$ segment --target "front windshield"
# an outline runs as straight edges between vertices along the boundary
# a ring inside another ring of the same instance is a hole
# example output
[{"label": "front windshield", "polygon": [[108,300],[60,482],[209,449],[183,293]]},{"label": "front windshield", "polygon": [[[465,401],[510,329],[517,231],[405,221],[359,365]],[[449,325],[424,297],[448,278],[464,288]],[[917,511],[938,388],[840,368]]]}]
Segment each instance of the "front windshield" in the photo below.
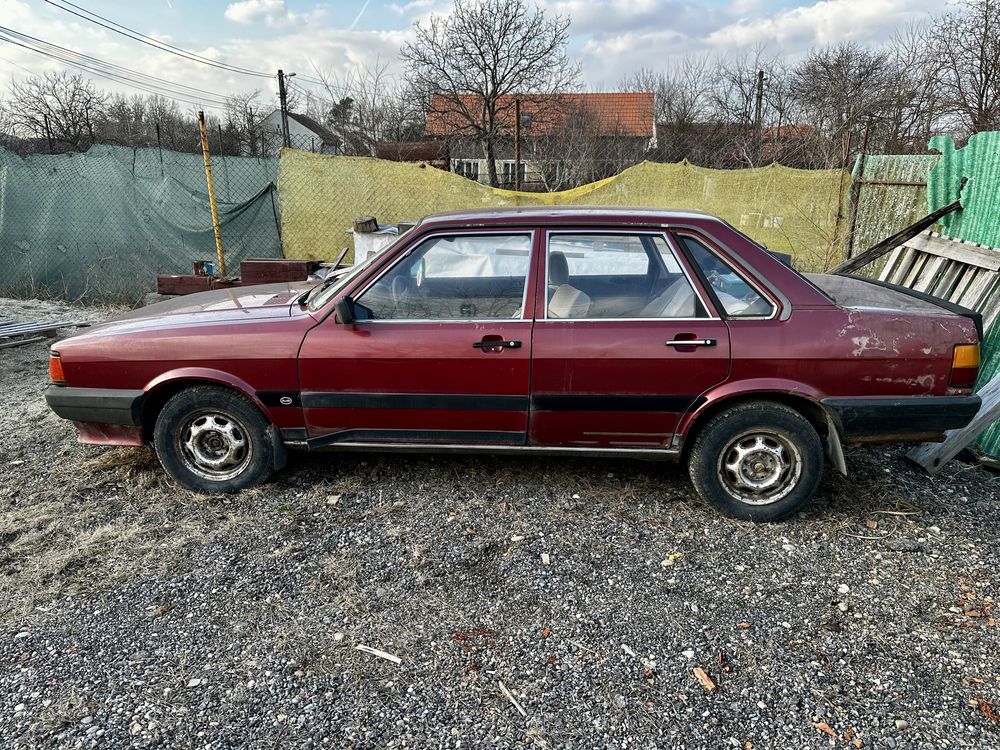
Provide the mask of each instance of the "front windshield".
[{"label": "front windshield", "polygon": [[396,240],[377,252],[370,255],[366,260],[350,269],[350,271],[335,280],[330,282],[328,286],[321,284],[315,288],[321,290],[314,294],[310,293],[307,303],[308,309],[313,313],[325,305],[375,261],[391,249],[397,246],[410,232],[401,233]]}]

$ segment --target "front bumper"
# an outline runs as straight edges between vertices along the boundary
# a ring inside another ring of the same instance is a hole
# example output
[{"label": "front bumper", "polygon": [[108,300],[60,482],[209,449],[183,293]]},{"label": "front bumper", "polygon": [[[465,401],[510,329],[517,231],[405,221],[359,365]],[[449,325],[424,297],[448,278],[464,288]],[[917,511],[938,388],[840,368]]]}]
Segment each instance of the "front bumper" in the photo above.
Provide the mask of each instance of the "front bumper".
[{"label": "front bumper", "polygon": [[923,396],[887,398],[883,397],[830,398],[820,401],[836,422],[840,432],[846,442],[885,442],[941,439],[946,431],[965,427],[975,416],[982,404],[979,395],[938,397]]},{"label": "front bumper", "polygon": [[54,385],[47,386],[44,396],[48,405],[59,417],[77,422],[111,425],[140,425],[142,404],[145,394],[142,390],[83,388]]}]

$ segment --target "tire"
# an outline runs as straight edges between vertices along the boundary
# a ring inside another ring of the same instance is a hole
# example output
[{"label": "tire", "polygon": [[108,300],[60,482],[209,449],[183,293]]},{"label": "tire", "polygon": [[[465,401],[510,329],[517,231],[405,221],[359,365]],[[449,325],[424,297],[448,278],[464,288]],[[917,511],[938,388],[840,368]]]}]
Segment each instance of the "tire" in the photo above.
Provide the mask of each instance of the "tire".
[{"label": "tire", "polygon": [[700,496],[723,514],[739,519],[764,522],[781,520],[796,512],[813,498],[822,477],[824,458],[821,440],[813,426],[797,411],[780,403],[754,400],[729,407],[713,417],[697,434],[689,459],[689,471],[692,482]]},{"label": "tire", "polygon": [[167,401],[156,420],[153,434],[155,449],[163,467],[172,478],[189,489],[206,494],[232,493],[254,486],[264,481],[274,472],[276,447],[272,439],[272,425],[256,406],[241,395],[224,388],[212,386],[195,386],[178,392]]}]

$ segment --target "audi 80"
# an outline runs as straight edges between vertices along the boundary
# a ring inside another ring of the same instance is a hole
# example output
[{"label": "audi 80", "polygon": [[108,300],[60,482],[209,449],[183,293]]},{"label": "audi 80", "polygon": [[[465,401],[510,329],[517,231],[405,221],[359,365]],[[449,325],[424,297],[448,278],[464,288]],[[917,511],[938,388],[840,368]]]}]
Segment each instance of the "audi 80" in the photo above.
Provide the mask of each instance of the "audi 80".
[{"label": "audi 80", "polygon": [[717,217],[690,211],[596,208],[549,208],[454,212],[425,218],[381,253],[337,277],[309,284],[245,287],[190,295],[125,314],[53,345],[46,401],[57,414],[76,423],[81,441],[109,445],[153,445],[164,468],[178,483],[200,492],[233,492],[258,484],[284,465],[288,448],[369,451],[444,451],[632,457],[684,461],[699,495],[723,513],[750,520],[776,520],[795,512],[817,492],[826,459],[846,475],[843,444],[941,439],[944,431],[967,425],[981,404],[972,390],[978,373],[981,320],[968,309],[858,277],[799,273]]}]

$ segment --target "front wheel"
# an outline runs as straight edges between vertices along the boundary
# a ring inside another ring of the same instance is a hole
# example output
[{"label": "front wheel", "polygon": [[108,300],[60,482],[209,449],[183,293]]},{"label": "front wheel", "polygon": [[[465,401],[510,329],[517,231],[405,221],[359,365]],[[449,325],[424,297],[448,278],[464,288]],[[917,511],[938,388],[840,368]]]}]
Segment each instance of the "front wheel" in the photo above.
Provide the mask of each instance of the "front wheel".
[{"label": "front wheel", "polygon": [[772,402],[756,401],[731,406],[713,417],[698,433],[689,458],[689,471],[694,486],[703,499],[725,514],[736,518],[755,521],[775,521],[787,517],[802,507],[814,496],[822,477],[823,451],[819,436],[811,424],[798,412],[782,404]]},{"label": "front wheel", "polygon": [[180,391],[167,401],[156,420],[154,431],[154,445],[161,463],[170,476],[189,489],[210,494],[236,492],[263,482],[274,470],[274,446],[271,439],[271,425],[256,406],[240,395],[226,389],[212,386],[196,386]]}]

